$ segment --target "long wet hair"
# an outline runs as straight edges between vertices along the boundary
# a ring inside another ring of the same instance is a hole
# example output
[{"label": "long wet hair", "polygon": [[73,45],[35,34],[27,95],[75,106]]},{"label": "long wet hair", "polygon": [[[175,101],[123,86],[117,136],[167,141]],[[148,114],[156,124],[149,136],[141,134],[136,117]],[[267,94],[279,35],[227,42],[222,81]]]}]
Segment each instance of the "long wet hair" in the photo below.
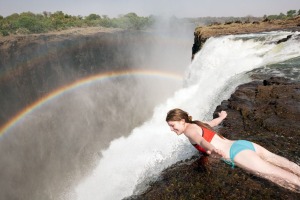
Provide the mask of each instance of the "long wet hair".
[{"label": "long wet hair", "polygon": [[223,139],[225,138],[222,135],[216,131],[208,124],[197,120],[193,121],[193,120],[192,116],[188,115],[190,114],[186,112],[185,111],[178,108],[173,108],[175,109],[170,110],[167,115],[166,119],[167,123],[169,121],[179,121],[183,119],[185,120],[185,122],[192,124],[197,124],[198,126],[206,128],[214,132],[220,137]]},{"label": "long wet hair", "polygon": [[167,114],[166,119],[167,123],[169,121],[179,121],[183,119],[184,119],[186,123],[196,124],[201,127],[204,127],[216,133],[217,133],[211,126],[206,123],[202,122],[197,120],[193,121],[191,116],[185,111],[182,110],[178,108],[177,108],[170,110]]}]

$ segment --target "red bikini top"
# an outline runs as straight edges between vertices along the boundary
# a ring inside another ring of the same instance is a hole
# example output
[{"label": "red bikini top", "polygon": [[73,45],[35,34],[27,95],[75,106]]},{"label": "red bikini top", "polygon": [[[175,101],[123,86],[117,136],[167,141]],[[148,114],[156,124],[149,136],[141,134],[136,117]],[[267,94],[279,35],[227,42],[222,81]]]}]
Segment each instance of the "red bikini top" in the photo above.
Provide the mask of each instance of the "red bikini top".
[{"label": "red bikini top", "polygon": [[[202,130],[202,136],[207,142],[211,142],[211,141],[215,134],[215,132],[214,132],[211,130],[210,130],[207,128],[200,126],[200,127]],[[197,150],[201,152],[206,153],[206,150],[199,145],[197,144],[192,144]]]}]

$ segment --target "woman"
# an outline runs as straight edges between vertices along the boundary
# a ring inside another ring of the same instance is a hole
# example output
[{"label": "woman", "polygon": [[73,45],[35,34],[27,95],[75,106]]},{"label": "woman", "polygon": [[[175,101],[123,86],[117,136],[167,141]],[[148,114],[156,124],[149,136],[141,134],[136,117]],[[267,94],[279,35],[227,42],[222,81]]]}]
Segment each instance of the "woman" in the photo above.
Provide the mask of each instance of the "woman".
[{"label": "woman", "polygon": [[232,165],[232,167],[237,166],[245,169],[255,174],[265,178],[277,184],[297,192],[300,192],[300,166],[290,161],[285,158],[272,153],[256,143],[244,140],[229,140],[217,134],[211,127],[215,127],[219,124],[226,118],[227,114],[225,111],[221,111],[218,118],[216,118],[208,122],[192,121],[192,117],[187,114],[189,113],[177,108],[176,109],[170,110],[167,115],[166,120],[172,131],[179,135],[184,134],[195,147],[200,151],[209,154],[214,154],[222,157],[225,162]]}]

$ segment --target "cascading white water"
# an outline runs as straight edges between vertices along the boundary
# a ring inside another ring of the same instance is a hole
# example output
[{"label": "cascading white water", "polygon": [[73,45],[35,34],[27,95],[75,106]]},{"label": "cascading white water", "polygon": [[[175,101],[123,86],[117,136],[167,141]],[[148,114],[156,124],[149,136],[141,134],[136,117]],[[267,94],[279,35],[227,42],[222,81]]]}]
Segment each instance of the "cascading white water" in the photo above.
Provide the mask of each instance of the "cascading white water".
[{"label": "cascading white water", "polygon": [[[75,196],[79,199],[86,200],[103,199],[118,200],[133,194],[137,185],[154,176],[158,176],[161,171],[171,165],[194,154],[195,150],[189,145],[187,140],[182,136],[177,137],[176,134],[172,134],[165,121],[166,112],[174,107],[179,107],[189,112],[194,118],[203,119],[207,119],[211,118],[214,108],[230,95],[239,84],[249,81],[245,73],[251,70],[270,64],[279,62],[296,57],[300,57],[300,47],[299,43],[295,42],[297,33],[285,32],[273,32],[268,33],[210,38],[205,44],[200,52],[195,56],[194,60],[187,70],[184,88],[178,91],[165,103],[156,107],[152,119],[144,123],[142,126],[135,128],[127,138],[123,137],[117,139],[111,142],[110,146],[102,152],[103,156],[91,175],[81,182],[77,187],[75,191]],[[291,40],[278,44],[275,42],[291,34],[294,35]]]}]

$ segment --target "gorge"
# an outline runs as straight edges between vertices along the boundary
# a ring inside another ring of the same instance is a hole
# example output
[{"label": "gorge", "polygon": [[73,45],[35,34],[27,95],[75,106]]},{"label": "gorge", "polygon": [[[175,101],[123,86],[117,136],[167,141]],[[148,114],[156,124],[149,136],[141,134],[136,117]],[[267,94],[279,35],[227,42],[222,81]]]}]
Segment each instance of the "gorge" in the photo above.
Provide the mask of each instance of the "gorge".
[{"label": "gorge", "polygon": [[[89,176],[105,156],[112,145],[130,139],[136,132],[159,118],[151,119],[152,114],[162,108],[161,104],[174,94],[180,93],[182,81],[150,78],[135,76],[129,78],[117,76],[103,84],[94,84],[82,90],[77,89],[54,100],[31,113],[16,126],[8,130],[0,137],[1,166],[1,194],[4,199],[13,199],[21,196],[25,199],[75,199],[77,195],[67,193],[85,177]],[[95,74],[141,69],[178,74],[183,76],[190,63],[193,31],[179,35],[173,32],[154,34],[147,32],[126,31],[117,29],[83,28],[58,33],[0,38],[0,93],[1,97],[0,124],[3,126],[22,110],[57,89]],[[221,103],[216,97],[203,103],[215,102],[209,106],[219,105],[217,109],[226,109],[230,114],[219,131],[226,136],[259,140],[276,153],[280,153],[278,146],[283,148],[287,144],[291,144],[291,148],[284,150],[283,155],[299,162],[299,146],[299,133],[297,123],[287,126],[292,121],[299,121],[299,80],[292,80],[281,78],[271,78],[270,74],[258,72],[250,77],[256,81],[240,85],[235,92]],[[204,196],[208,199],[219,197],[224,199],[258,197],[297,199],[300,194],[293,193],[246,173],[239,169],[232,170],[225,164],[211,158],[203,158],[193,152],[188,152],[188,156],[179,157],[179,162],[169,167],[144,191],[127,197],[129,199],[196,199]],[[299,31],[299,17],[291,26],[270,28],[270,22],[263,28],[255,30],[246,28],[250,25],[232,24],[225,27],[238,26],[234,31],[217,32],[225,25],[213,26],[205,31],[206,27],[196,29],[193,50],[193,57],[208,39],[222,35],[281,30]],[[156,131],[149,140],[154,145],[157,141],[157,146],[146,146],[143,140],[134,141],[119,151],[108,156],[117,160],[116,168],[127,170],[126,166],[133,161],[125,160],[121,165],[117,164],[128,158],[125,153],[135,146],[143,145],[141,152],[154,151],[159,155],[154,162],[160,163],[161,154],[170,143],[158,138]],[[145,138],[149,138],[149,132],[157,129],[154,125],[141,134]],[[195,110],[200,109],[190,100],[185,106]],[[239,135],[231,134],[233,128],[238,131]],[[285,33],[277,41],[288,38]],[[280,126],[274,127],[273,124],[284,125],[284,130]],[[161,135],[165,140],[172,136]],[[190,76],[198,78],[191,70]],[[147,160],[142,153],[140,160]],[[215,187],[206,187],[203,182],[210,185]],[[297,41],[296,33],[292,40]],[[203,117],[204,111],[197,115]],[[273,138],[281,138],[279,142]],[[219,179],[211,179],[214,175]],[[138,157],[132,153],[134,159]],[[257,139],[256,134],[262,138]]]}]

